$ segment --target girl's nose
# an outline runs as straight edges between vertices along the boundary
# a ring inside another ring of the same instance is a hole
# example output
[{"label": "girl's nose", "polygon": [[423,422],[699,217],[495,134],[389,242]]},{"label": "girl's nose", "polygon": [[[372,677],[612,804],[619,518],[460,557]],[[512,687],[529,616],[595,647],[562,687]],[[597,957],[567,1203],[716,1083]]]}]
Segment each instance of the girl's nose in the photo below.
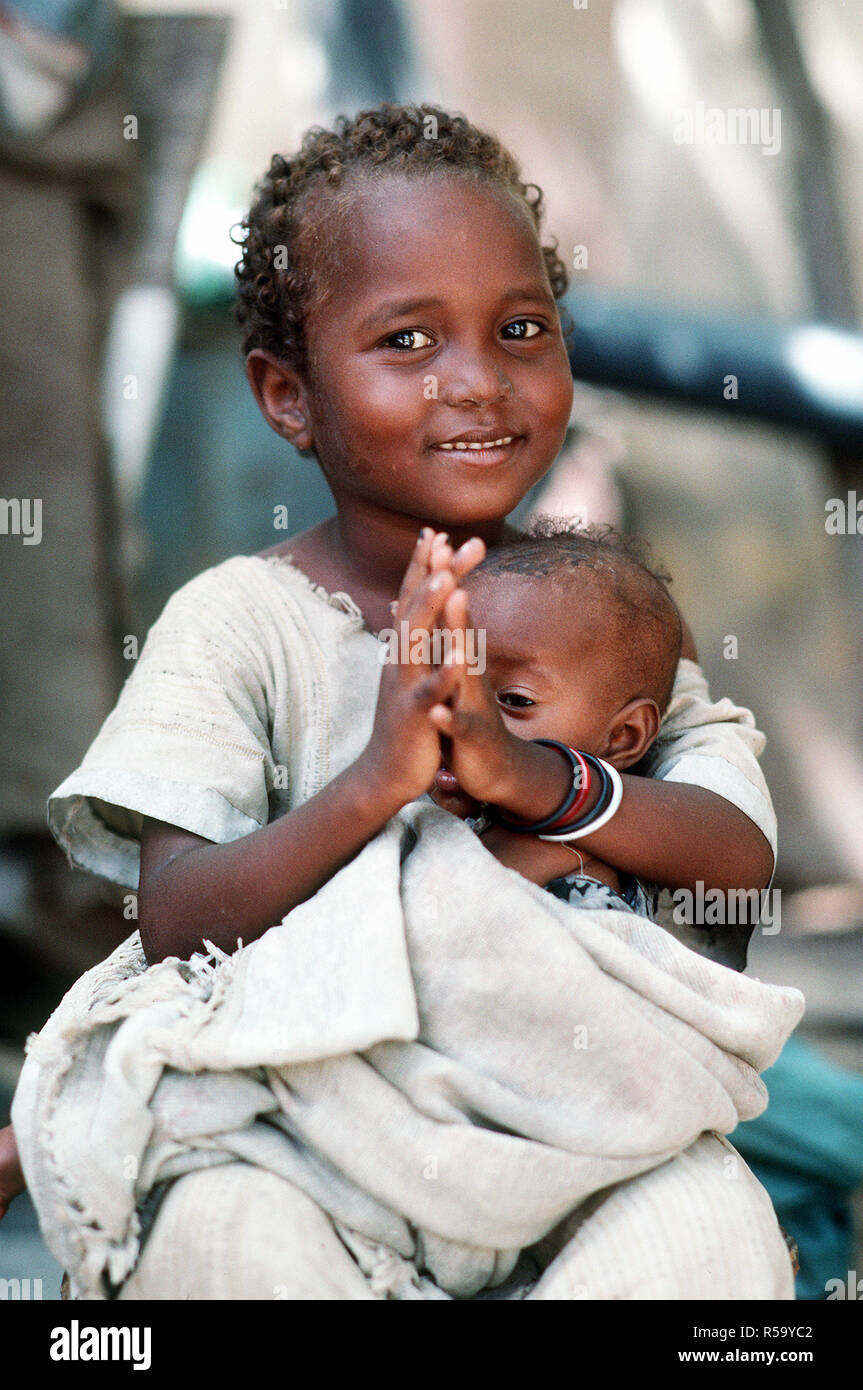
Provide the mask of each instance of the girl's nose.
[{"label": "girl's nose", "polygon": [[513,394],[512,384],[499,366],[490,364],[485,366],[477,362],[472,362],[452,371],[443,383],[440,398],[450,405],[463,405],[470,404],[482,407],[507,398]]}]

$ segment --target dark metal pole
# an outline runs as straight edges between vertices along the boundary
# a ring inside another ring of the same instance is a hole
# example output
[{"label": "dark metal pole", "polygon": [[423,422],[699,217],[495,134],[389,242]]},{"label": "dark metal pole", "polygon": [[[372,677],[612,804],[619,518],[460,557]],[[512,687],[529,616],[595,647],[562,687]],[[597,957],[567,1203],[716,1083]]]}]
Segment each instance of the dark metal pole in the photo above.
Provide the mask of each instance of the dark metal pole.
[{"label": "dark metal pole", "polygon": [[564,328],[570,318],[568,341],[571,367],[575,378],[606,387],[644,394],[738,418],[743,416],[810,432],[826,443],[863,454],[863,335],[823,323],[784,325],[644,302],[617,291],[592,286],[569,292],[565,301]]}]

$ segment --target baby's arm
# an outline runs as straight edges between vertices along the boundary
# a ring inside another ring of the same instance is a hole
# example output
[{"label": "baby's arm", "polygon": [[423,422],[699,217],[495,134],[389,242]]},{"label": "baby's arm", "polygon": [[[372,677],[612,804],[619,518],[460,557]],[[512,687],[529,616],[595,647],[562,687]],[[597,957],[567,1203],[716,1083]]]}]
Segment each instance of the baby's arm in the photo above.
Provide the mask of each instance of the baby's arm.
[{"label": "baby's arm", "polygon": [[578,850],[568,848],[565,844],[557,844],[531,836],[520,835],[499,825],[492,825],[481,834],[482,843],[496,859],[506,867],[513,869],[530,881],[540,886],[545,886],[556,878],[563,877],[577,871],[607,884],[616,891],[620,891],[620,876],[611,866],[583,851],[579,842]]},{"label": "baby's arm", "polygon": [[623,774],[624,798],[616,817],[597,833],[586,837],[578,843],[622,871],[665,887],[694,889],[699,880],[706,889],[765,888],[773,870],[773,854],[765,835],[737,806],[712,791],[697,786]]},{"label": "baby's arm", "polygon": [[[577,841],[588,874],[618,888],[620,872],[670,888],[689,887],[692,891],[699,880],[706,888],[764,888],[770,879],[774,859],[768,841],[754,823],[732,803],[705,788],[623,774],[624,798],[613,820],[601,830]],[[578,867],[575,857],[564,858],[566,849],[526,836],[513,836],[513,840],[527,840],[528,846],[504,843],[495,857],[541,885]],[[504,808],[525,818],[547,813],[544,803],[539,811],[518,810],[504,803]],[[531,783],[526,779],[519,807],[527,806]],[[567,786],[564,781],[556,800],[559,805]],[[546,768],[537,769],[537,777],[546,777]],[[549,849],[558,857],[546,856]]]},{"label": "baby's arm", "polygon": [[[621,872],[669,888],[730,888],[761,889],[769,882],[774,858],[767,837],[741,809],[717,793],[693,784],[651,778],[623,772],[623,800],[614,818],[592,835],[580,839],[577,848]],[[450,708],[436,707],[430,712],[442,734],[452,740],[451,766],[463,790],[478,801],[490,803],[523,820],[538,820],[550,815],[561,802],[571,781],[571,771],[556,751],[510,734],[484,692],[482,680],[467,675],[457,684],[458,698]],[[451,629],[466,621],[467,597],[459,588],[446,608],[447,624]],[[697,661],[694,645],[687,629],[682,655]],[[584,809],[589,812],[599,795],[599,787],[592,789]]]},{"label": "baby's arm", "polygon": [[[578,847],[605,860],[621,871],[668,888],[695,888],[697,883],[724,891],[732,888],[763,889],[769,883],[774,863],[773,849],[761,829],[734,803],[706,788],[681,782],[623,774],[624,796],[619,811],[611,821],[594,835],[581,840]],[[692,635],[685,623],[682,657],[698,663],[698,656]]]},{"label": "baby's arm", "polygon": [[12,1199],[27,1189],[20,1161],[14,1131],[11,1124],[0,1130],[0,1220],[4,1216]]}]

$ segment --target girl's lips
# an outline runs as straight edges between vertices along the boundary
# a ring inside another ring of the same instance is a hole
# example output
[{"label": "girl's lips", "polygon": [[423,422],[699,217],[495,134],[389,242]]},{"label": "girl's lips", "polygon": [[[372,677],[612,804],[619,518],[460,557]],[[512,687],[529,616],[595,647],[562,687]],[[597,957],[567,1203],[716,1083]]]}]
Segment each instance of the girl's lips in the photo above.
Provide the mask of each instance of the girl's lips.
[{"label": "girl's lips", "polygon": [[448,459],[475,466],[487,466],[507,461],[523,440],[523,436],[513,435],[494,438],[489,437],[488,442],[456,441],[431,445],[432,449]]}]

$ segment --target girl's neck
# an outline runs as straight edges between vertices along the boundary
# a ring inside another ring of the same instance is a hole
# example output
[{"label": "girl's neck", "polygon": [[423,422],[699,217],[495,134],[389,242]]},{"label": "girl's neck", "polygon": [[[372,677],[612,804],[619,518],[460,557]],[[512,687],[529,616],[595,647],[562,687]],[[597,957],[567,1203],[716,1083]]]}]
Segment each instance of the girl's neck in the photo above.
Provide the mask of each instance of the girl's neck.
[{"label": "girl's neck", "polygon": [[[329,591],[342,590],[348,593],[362,610],[367,625],[374,630],[388,626],[391,618],[389,606],[398,593],[421,527],[416,519],[391,513],[383,514],[343,506],[335,516],[279,547],[280,551],[292,554],[294,563],[311,579]],[[449,528],[450,543],[456,548],[472,536],[478,535],[491,547],[512,534],[513,528],[503,520],[475,527]]]},{"label": "girl's neck", "polygon": [[[398,593],[407,566],[413,553],[422,524],[414,518],[391,515],[383,516],[342,510],[329,522],[331,544],[349,572],[365,587],[379,590],[391,598]],[[489,547],[500,543],[507,530],[505,521],[501,520],[476,528],[467,527],[451,528],[432,522],[426,523],[446,532],[454,549],[473,536],[479,535]]]}]

